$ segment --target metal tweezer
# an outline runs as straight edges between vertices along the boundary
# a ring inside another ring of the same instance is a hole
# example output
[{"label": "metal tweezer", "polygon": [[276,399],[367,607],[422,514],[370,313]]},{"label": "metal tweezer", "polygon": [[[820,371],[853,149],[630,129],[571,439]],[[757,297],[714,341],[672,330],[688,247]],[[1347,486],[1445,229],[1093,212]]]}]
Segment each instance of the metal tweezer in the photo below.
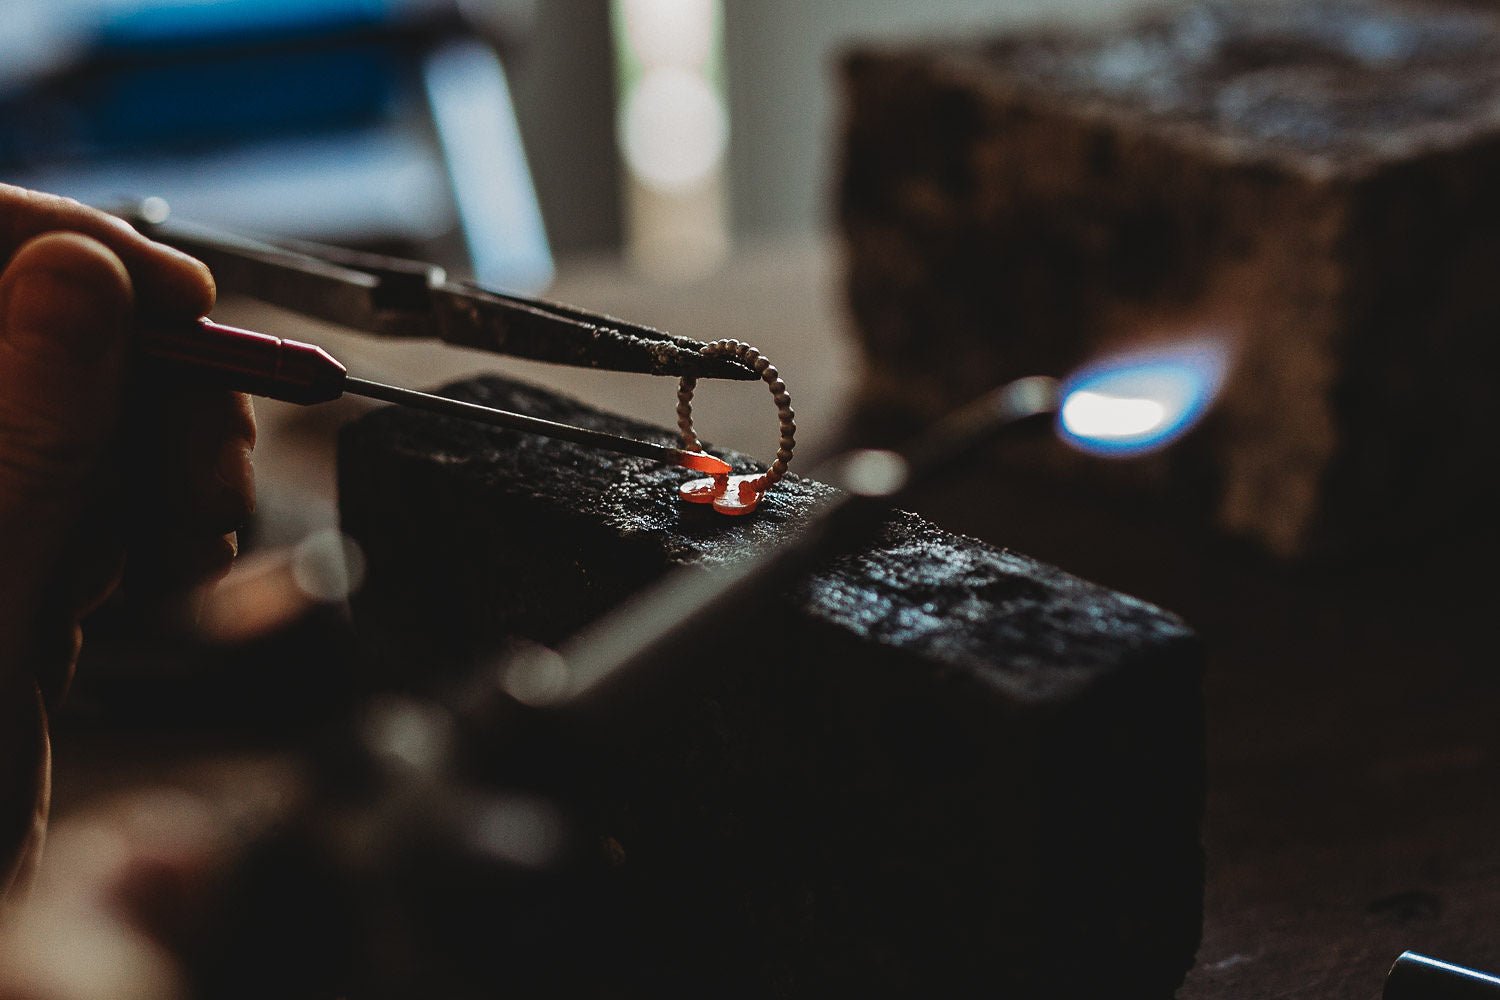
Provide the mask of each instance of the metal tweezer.
[{"label": "metal tweezer", "polygon": [[[436,265],[302,242],[260,239],[169,218],[161,199],[148,199],[118,214],[145,236],[195,256],[209,267],[221,291],[244,295],[311,317],[384,337],[433,340],[504,355],[580,367],[651,375],[753,380],[758,374],[736,361],[701,354],[702,342],[565,305],[498,292],[469,281],[451,279]],[[243,391],[302,404],[331,400],[347,392],[670,462],[703,471],[720,472],[718,459],[347,376],[343,366],[319,347],[202,320],[178,330],[153,330],[144,348],[156,358],[210,376]]]}]

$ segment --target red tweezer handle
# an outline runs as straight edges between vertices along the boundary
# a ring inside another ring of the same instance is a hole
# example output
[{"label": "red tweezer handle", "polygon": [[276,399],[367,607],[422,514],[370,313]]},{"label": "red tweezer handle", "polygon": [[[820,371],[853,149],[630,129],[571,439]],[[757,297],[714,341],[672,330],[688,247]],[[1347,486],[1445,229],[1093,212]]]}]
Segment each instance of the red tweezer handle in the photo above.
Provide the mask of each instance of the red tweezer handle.
[{"label": "red tweezer handle", "polygon": [[321,347],[216,323],[205,317],[177,328],[156,328],[143,336],[142,348],[148,356],[242,392],[304,405],[334,400],[343,394],[346,372],[344,366]]}]

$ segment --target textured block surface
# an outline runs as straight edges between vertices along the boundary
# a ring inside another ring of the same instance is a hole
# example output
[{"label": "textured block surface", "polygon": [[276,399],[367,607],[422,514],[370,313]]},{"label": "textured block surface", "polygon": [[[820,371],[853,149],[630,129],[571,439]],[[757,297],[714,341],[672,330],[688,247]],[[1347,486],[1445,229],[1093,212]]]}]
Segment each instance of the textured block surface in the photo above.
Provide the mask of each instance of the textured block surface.
[{"label": "textured block surface", "polygon": [[1237,346],[1240,363],[1196,461],[1217,486],[1212,503],[1220,523],[1282,555],[1367,545],[1396,534],[1420,534],[1450,520],[1456,503],[1479,503],[1473,459],[1499,413],[1491,387],[1500,304],[1492,276],[1500,258],[1500,194],[1490,180],[1500,168],[1500,21],[1490,9],[1429,4],[1318,2],[1286,4],[1197,4],[1097,35],[1032,33],[981,43],[860,51],[845,62],[847,116],[840,214],[850,256],[849,295],[871,363],[867,396],[933,414],[1005,378],[1038,371],[1061,373],[1111,344],[1206,329],[1221,332]]},{"label": "textured block surface", "polygon": [[[869,549],[833,561],[747,617],[704,637],[702,662],[630,743],[577,751],[589,769],[534,767],[527,773],[591,822],[617,864],[598,887],[599,908],[619,914],[607,941],[568,942],[568,950],[610,956],[580,973],[597,995],[960,995],[1165,997],[1192,963],[1201,917],[1202,750],[1199,647],[1175,617],[1024,558],[944,531],[911,514],[895,514]],[[341,517],[369,560],[368,583],[356,602],[356,624],[405,686],[423,687],[461,672],[516,636],[553,644],[673,568],[731,559],[783,537],[827,486],[793,478],[775,490],[752,520],[728,519],[674,500],[681,471],[392,408],[346,427],[340,446]],[[450,395],[666,442],[670,434],[516,383],[490,377],[449,387]]]}]

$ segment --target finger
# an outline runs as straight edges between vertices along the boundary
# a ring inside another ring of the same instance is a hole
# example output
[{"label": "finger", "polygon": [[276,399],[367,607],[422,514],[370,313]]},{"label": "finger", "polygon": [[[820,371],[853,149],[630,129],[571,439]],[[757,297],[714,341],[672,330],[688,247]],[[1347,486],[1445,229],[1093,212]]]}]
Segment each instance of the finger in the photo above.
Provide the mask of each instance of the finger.
[{"label": "finger", "polygon": [[176,379],[160,377],[141,380],[134,392],[140,401],[131,405],[129,418],[137,441],[146,442],[153,452],[147,462],[156,472],[145,485],[149,490],[147,520],[180,526],[189,534],[202,534],[205,528],[216,536],[240,528],[253,510],[254,494],[251,454],[257,437],[253,412],[248,396],[211,387],[190,385]]},{"label": "finger", "polygon": [[59,476],[70,490],[93,471],[98,454],[115,430],[124,380],[127,326],[133,302],[131,281],[118,257],[99,242],[78,234],[54,233],[33,239],[19,249],[0,278],[0,456],[12,481],[20,472],[25,483],[5,482],[0,497],[8,500],[21,485],[53,494],[59,489]]},{"label": "finger", "polygon": [[27,888],[41,850],[50,800],[51,762],[47,718],[35,685],[27,678],[0,677],[0,754],[0,898],[10,899]]},{"label": "finger", "polygon": [[30,240],[18,250],[0,278],[0,566],[0,637],[24,635],[49,584],[55,578],[105,448],[117,429],[124,378],[128,321],[132,306],[132,287],[124,265],[107,247],[81,234],[52,233]]},{"label": "finger", "polygon": [[59,552],[56,574],[41,597],[32,635],[30,667],[40,687],[49,713],[55,711],[62,703],[73,680],[82,634],[78,624],[105,602],[120,583],[125,558],[121,482],[130,478],[120,467],[119,449],[112,444],[106,451],[101,467],[84,488],[86,499]]},{"label": "finger", "polygon": [[161,578],[167,586],[177,590],[216,583],[228,573],[238,553],[238,533],[231,532],[222,535],[181,538],[161,550],[160,566]]},{"label": "finger", "polygon": [[80,623],[101,605],[117,589],[123,574],[125,552],[116,518],[95,510],[85,514],[59,562],[63,572],[43,602],[32,631],[30,668],[40,689],[48,712],[55,712],[65,700],[73,682],[83,639]]},{"label": "finger", "polygon": [[77,618],[65,613],[46,613],[34,629],[30,647],[33,651],[31,661],[34,666],[35,682],[45,709],[50,715],[56,711],[66,698],[74,679],[83,640],[82,629]]},{"label": "finger", "polygon": [[160,616],[179,625],[196,621],[204,595],[201,588],[217,583],[227,575],[238,553],[237,534],[229,533],[224,535],[187,537],[179,534],[163,538],[140,535],[132,543],[124,571],[123,588],[129,600],[146,614]]},{"label": "finger", "polygon": [[69,199],[0,183],[0,260],[30,239],[48,232],[65,231],[86,235],[106,245],[119,257],[136,283],[136,293],[143,311],[170,317],[195,317],[211,311],[215,298],[214,279],[206,266],[187,254],[147,239],[124,221]]},{"label": "finger", "polygon": [[117,589],[123,575],[126,555],[124,535],[113,518],[103,524],[107,530],[95,530],[88,535],[90,541],[86,550],[82,550],[69,562],[74,577],[66,582],[64,601],[72,620],[80,621],[97,611]]},{"label": "finger", "polygon": [[173,379],[153,378],[138,383],[139,400],[130,406],[131,440],[144,443],[133,457],[132,466],[148,473],[134,477],[135,488],[130,497],[128,587],[134,599],[168,595],[217,579],[227,571],[236,551],[233,533],[246,522],[254,506],[253,474],[249,455],[256,439],[253,416],[247,397],[215,389],[186,385]]}]

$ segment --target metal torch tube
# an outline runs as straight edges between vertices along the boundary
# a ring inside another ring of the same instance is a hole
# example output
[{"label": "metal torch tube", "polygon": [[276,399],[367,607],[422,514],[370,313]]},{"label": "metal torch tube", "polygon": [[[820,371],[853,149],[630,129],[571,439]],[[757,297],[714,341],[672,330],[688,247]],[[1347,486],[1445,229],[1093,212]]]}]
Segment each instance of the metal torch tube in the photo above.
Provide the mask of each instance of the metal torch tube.
[{"label": "metal torch tube", "polygon": [[1396,961],[1389,973],[1383,995],[1384,1000],[1497,1000],[1500,996],[1500,978],[1491,975],[1455,965],[1413,952],[1405,952]]},{"label": "metal torch tube", "polygon": [[687,467],[684,460],[687,453],[680,449],[627,438],[607,433],[401,387],[350,377],[344,380],[344,392],[443,415],[469,420],[489,425],[571,442],[590,447]]}]

